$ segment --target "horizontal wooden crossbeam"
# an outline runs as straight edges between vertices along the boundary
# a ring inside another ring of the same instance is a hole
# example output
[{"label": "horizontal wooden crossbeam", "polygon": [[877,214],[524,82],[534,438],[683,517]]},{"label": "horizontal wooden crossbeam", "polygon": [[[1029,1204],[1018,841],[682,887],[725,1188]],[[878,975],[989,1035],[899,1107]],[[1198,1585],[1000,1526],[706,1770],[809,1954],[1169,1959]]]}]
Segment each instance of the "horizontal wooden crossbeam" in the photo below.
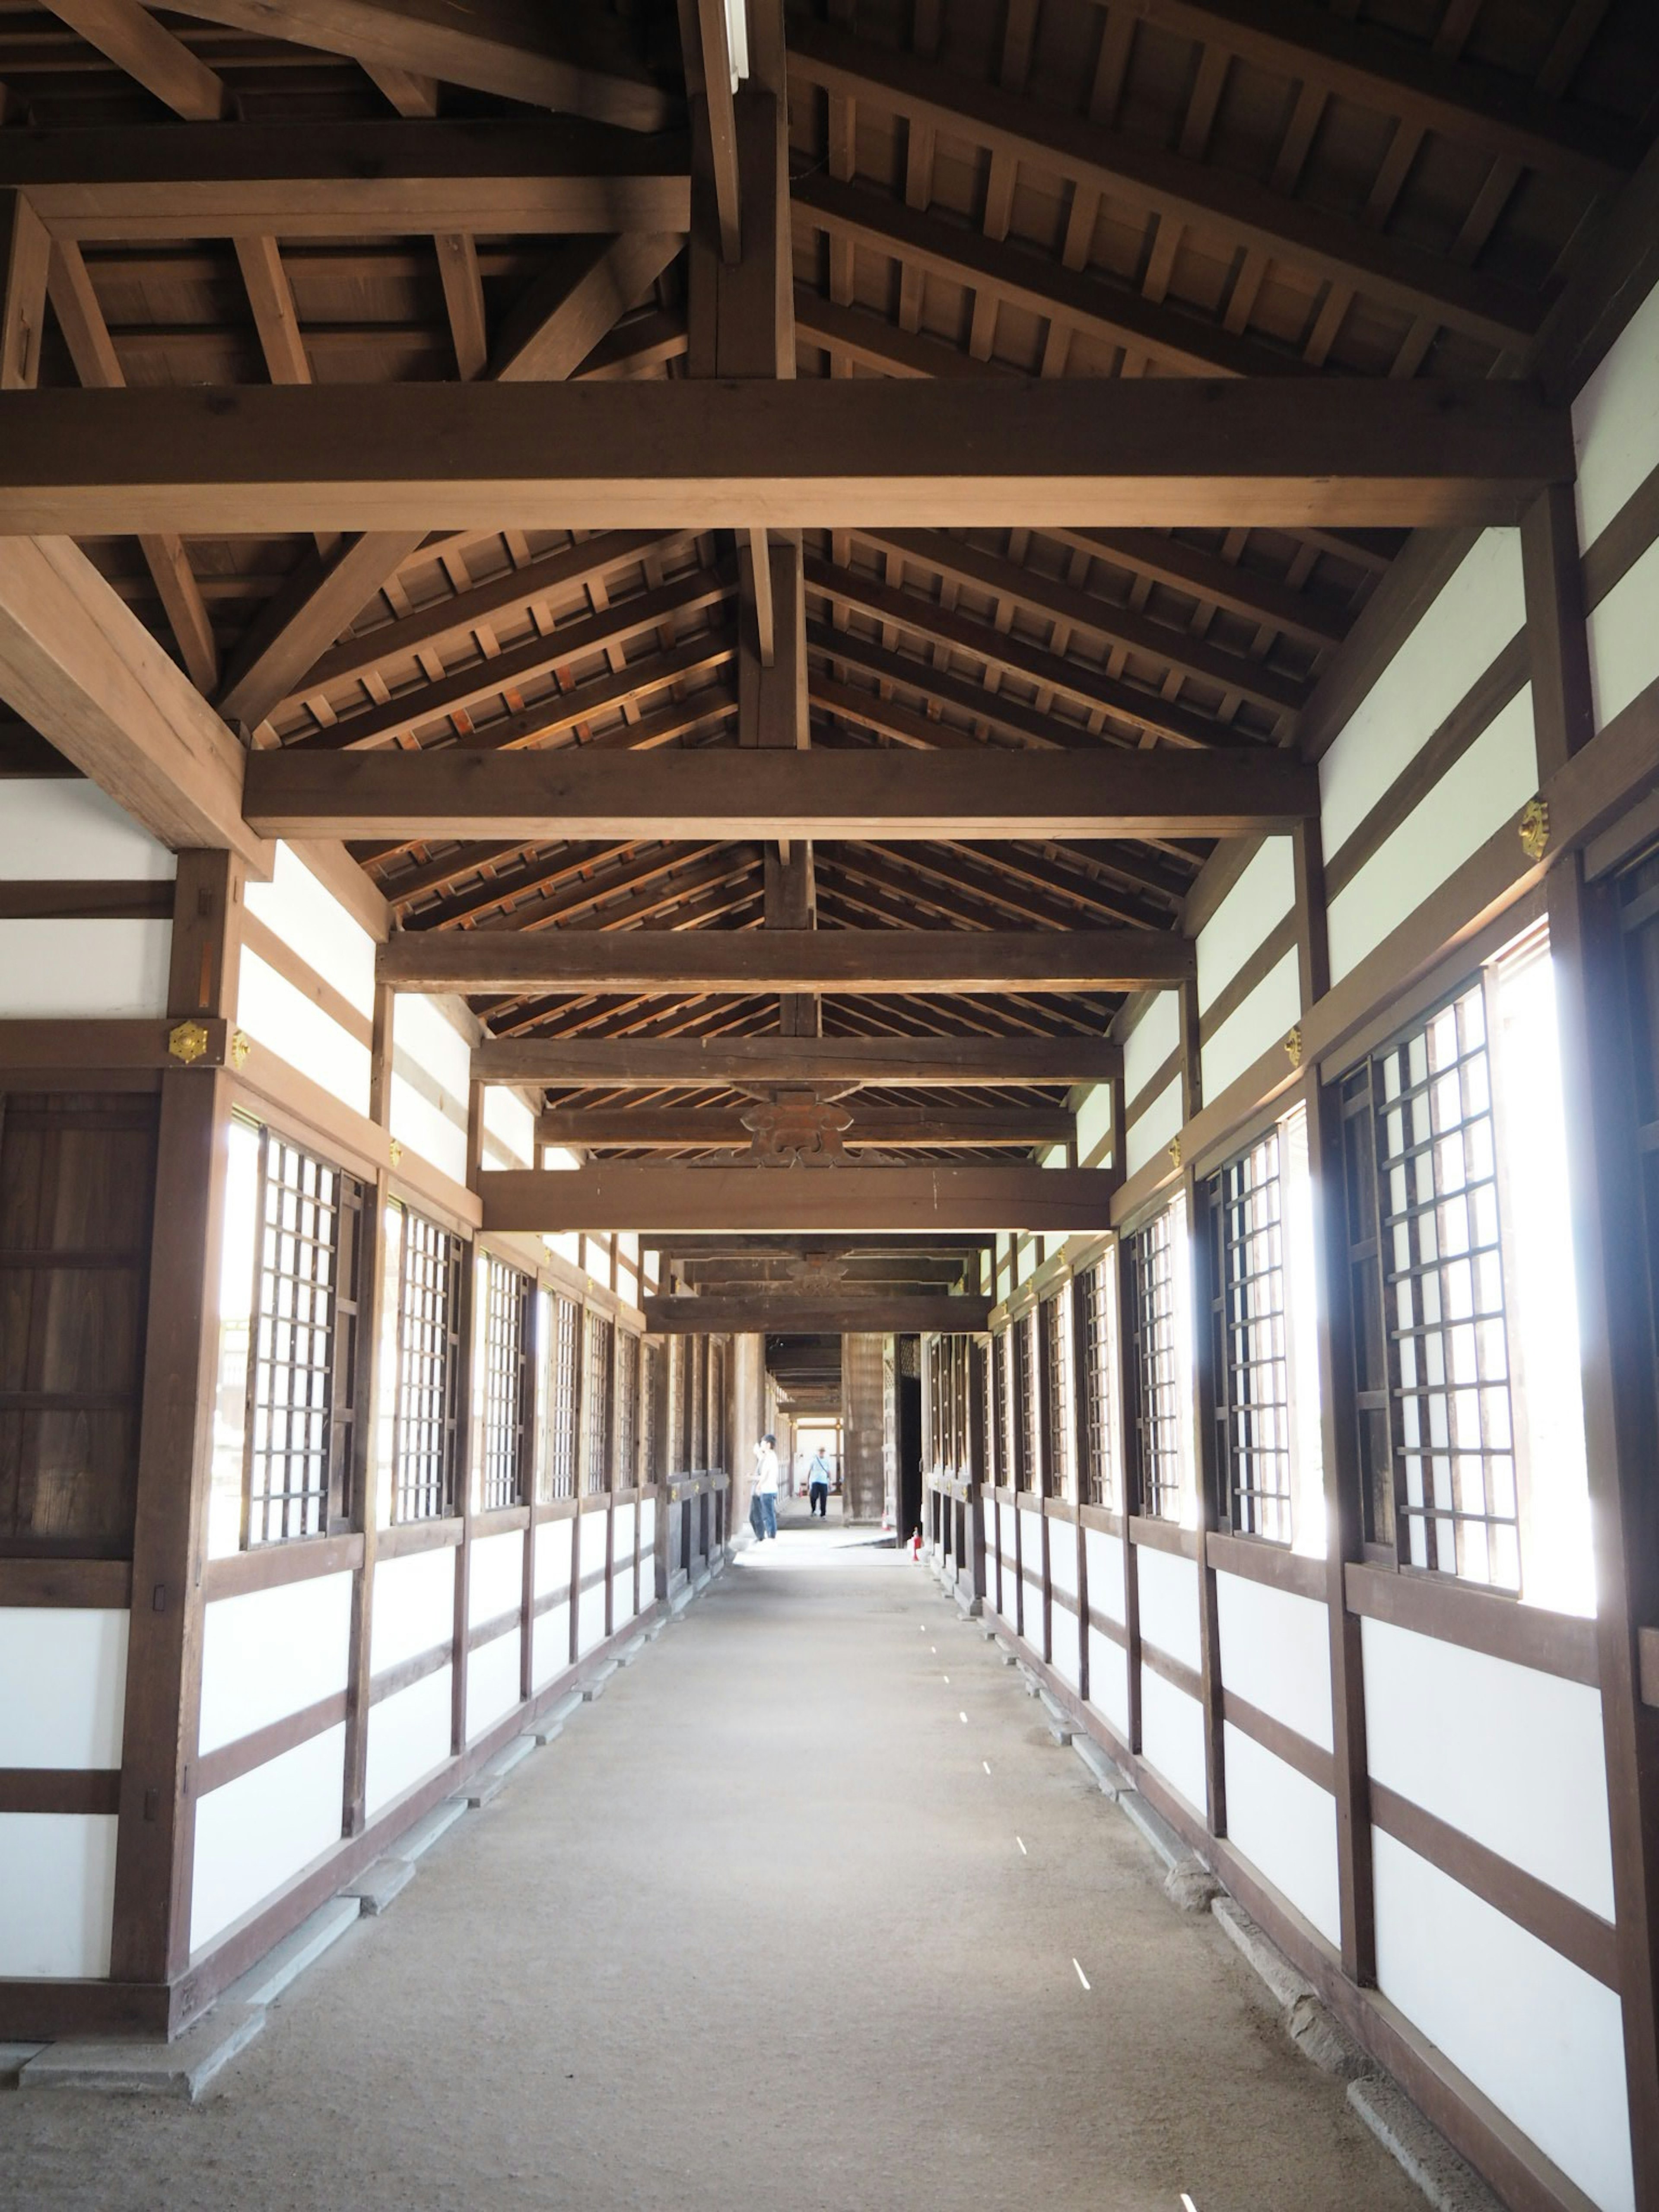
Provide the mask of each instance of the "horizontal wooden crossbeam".
[{"label": "horizontal wooden crossbeam", "polygon": [[809,1084],[833,1086],[880,1085],[909,1087],[1017,1086],[1109,1079],[1122,1072],[1121,1048],[1104,1037],[1080,1034],[1048,1038],[799,1038],[759,1037],[562,1039],[528,1037],[487,1041],[473,1051],[473,1078],[484,1082],[612,1088],[712,1086],[751,1089]]},{"label": "horizontal wooden crossbeam", "polygon": [[1036,1231],[1054,1235],[1099,1231],[1111,1226],[1111,1178],[1094,1170],[1047,1170],[1028,1165],[938,1165],[914,1168],[847,1166],[773,1170],[758,1165],[696,1167],[619,1163],[573,1170],[496,1170],[479,1178],[485,1231],[536,1234],[696,1230],[902,1231],[930,1225],[960,1230]]},{"label": "horizontal wooden crossbeam", "polygon": [[1141,751],[1099,744],[1091,750],[1027,756],[998,749],[948,757],[915,751],[795,751],[729,748],[635,754],[591,748],[502,751],[450,746],[410,754],[383,749],[355,753],[289,749],[252,753],[246,767],[245,813],[259,834],[301,838],[500,839],[552,843],[572,839],[1018,840],[1217,837],[1287,832],[1319,808],[1317,769],[1280,750]]},{"label": "horizontal wooden crossbeam", "polygon": [[1179,983],[1195,976],[1195,947],[1185,938],[1158,931],[1127,928],[1087,931],[765,930],[744,932],[434,930],[401,933],[378,951],[379,979],[404,991],[523,994],[533,991],[721,993],[957,993],[980,995],[1016,991],[1124,990]]},{"label": "horizontal wooden crossbeam", "polygon": [[[1027,1146],[1037,1143],[1065,1143],[1075,1134],[1075,1117],[1063,1109],[1012,1107],[984,1109],[855,1108],[854,1121],[842,1139],[848,1146],[931,1147]],[[701,1147],[745,1150],[752,1144],[752,1135],[738,1111],[690,1108],[599,1108],[551,1109],[537,1121],[538,1144],[578,1147],[623,1146],[647,1151]]]},{"label": "horizontal wooden crossbeam", "polygon": [[744,1293],[713,1293],[644,1298],[647,1334],[658,1335],[735,1332],[816,1334],[853,1332],[900,1334],[982,1332],[988,1328],[991,1301],[980,1297],[895,1293],[880,1291],[817,1298],[763,1290]]},{"label": "horizontal wooden crossbeam", "polygon": [[689,142],[682,136],[647,137],[567,118],[557,121],[502,118],[487,121],[361,121],[337,124],[200,123],[9,133],[0,138],[0,188],[22,191],[48,231],[62,240],[136,241],[280,234],[284,240],[399,237],[426,230],[492,234],[686,231],[690,219]]},{"label": "horizontal wooden crossbeam", "polygon": [[0,532],[80,534],[172,531],[209,535],[346,530],[806,526],[1267,526],[1512,524],[1546,484],[1571,481],[1575,464],[1568,416],[1520,382],[1267,379],[1223,382],[1185,379],[962,381],[844,380],[603,382],[9,392],[0,396]]}]

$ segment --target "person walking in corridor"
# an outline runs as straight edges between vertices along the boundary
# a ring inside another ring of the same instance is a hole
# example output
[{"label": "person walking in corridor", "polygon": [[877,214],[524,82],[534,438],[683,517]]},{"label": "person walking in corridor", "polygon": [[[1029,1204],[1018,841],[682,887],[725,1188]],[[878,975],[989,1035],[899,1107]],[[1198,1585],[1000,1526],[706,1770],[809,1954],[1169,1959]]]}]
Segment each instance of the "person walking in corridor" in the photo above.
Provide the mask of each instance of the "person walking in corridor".
[{"label": "person walking in corridor", "polygon": [[757,1538],[775,1540],[777,1533],[776,1515],[779,1480],[779,1462],[775,1449],[775,1436],[769,1431],[756,1447],[756,1466],[753,1486],[753,1502],[759,1508],[761,1525],[757,1530]]},{"label": "person walking in corridor", "polygon": [[830,1471],[821,1449],[815,1449],[808,1470],[810,1513],[822,1518],[827,1518],[827,1503],[831,1479]]}]

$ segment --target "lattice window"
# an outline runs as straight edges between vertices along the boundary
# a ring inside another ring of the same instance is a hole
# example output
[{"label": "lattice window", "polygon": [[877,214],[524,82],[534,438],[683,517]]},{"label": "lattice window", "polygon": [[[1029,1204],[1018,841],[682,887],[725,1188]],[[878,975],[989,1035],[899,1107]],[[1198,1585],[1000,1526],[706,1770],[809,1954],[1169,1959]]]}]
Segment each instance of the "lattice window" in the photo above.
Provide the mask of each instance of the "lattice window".
[{"label": "lattice window", "polygon": [[1103,1256],[1076,1280],[1075,1290],[1081,1304],[1084,1385],[1079,1412],[1079,1425],[1088,1502],[1100,1506],[1117,1506],[1119,1496],[1116,1461],[1114,1325],[1115,1316],[1111,1275],[1116,1265],[1115,1254]]},{"label": "lattice window", "polygon": [[1176,1341],[1176,1248],[1175,1209],[1171,1206],[1155,1218],[1133,1239],[1134,1425],[1141,1512],[1153,1517],[1177,1519],[1181,1511],[1180,1384]]},{"label": "lattice window", "polygon": [[1382,1314],[1387,1342],[1395,1522],[1402,1560],[1414,1565],[1516,1589],[1520,1581],[1518,1521],[1496,1156],[1483,986],[1477,983],[1376,1056],[1371,1067]]},{"label": "lattice window", "polygon": [[1057,1294],[1042,1302],[1036,1312],[1042,1362],[1042,1487],[1046,1496],[1062,1497],[1069,1492],[1072,1468],[1071,1427],[1072,1386],[1070,1350],[1072,1310],[1071,1287],[1068,1283]]},{"label": "lattice window", "polygon": [[243,1541],[251,1547],[320,1534],[343,1513],[351,1431],[362,1199],[362,1183],[268,1129],[260,1130],[255,1246],[255,1289],[250,1351],[245,1452]]},{"label": "lattice window", "polygon": [[483,1261],[485,1304],[483,1424],[480,1505],[486,1511],[524,1504],[526,1498],[526,1462],[531,1390],[530,1352],[532,1279],[491,1254]]},{"label": "lattice window", "polygon": [[554,1298],[549,1407],[548,1464],[550,1498],[568,1498],[576,1495],[580,1380],[580,1356],[581,1309],[576,1301],[556,1292]]},{"label": "lattice window", "polygon": [[630,1489],[636,1486],[635,1449],[637,1432],[640,1381],[640,1345],[638,1338],[625,1331],[619,1335],[615,1428],[615,1478],[617,1489]]},{"label": "lattice window", "polygon": [[461,1240],[410,1210],[404,1210],[397,1322],[397,1389],[393,1452],[392,1513],[396,1522],[440,1517],[454,1511],[460,1352],[461,1289],[464,1248]]},{"label": "lattice window", "polygon": [[611,1463],[614,1337],[612,1323],[590,1309],[587,1317],[587,1352],[586,1384],[587,1449],[586,1489],[590,1494],[604,1492],[610,1486]]},{"label": "lattice window", "polygon": [[663,1346],[655,1343],[642,1346],[643,1360],[640,1407],[641,1482],[648,1486],[660,1480],[664,1471],[660,1464],[663,1431],[664,1360]]},{"label": "lattice window", "polygon": [[1212,1364],[1222,1521],[1234,1530],[1288,1544],[1291,1537],[1291,1436],[1283,1216],[1280,1133],[1275,1127],[1224,1167],[1209,1184],[1212,1265]]},{"label": "lattice window", "polygon": [[1013,1440],[1012,1395],[1009,1385],[1015,1331],[1011,1328],[994,1341],[992,1362],[993,1395],[992,1419],[996,1443],[999,1486],[1007,1490],[1015,1486],[1017,1480],[1017,1461]]},{"label": "lattice window", "polygon": [[1027,1491],[1036,1486],[1040,1465],[1040,1443],[1037,1428],[1037,1396],[1033,1346],[1034,1316],[1028,1313],[1013,1323],[1013,1415],[1016,1488]]}]

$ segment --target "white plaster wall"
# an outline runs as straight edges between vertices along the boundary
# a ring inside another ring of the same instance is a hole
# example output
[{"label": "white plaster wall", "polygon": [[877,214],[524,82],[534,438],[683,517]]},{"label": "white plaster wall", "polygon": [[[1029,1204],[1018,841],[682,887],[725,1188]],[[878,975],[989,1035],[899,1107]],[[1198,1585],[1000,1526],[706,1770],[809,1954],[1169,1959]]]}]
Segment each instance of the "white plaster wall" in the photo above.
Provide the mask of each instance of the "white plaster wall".
[{"label": "white plaster wall", "polygon": [[1301,1595],[1220,1571],[1216,1577],[1220,1676],[1224,1687],[1326,1750],[1333,1749],[1333,1739],[1328,1613],[1324,1605]]},{"label": "white plaster wall", "polygon": [[453,1668],[447,1665],[371,1708],[368,1723],[366,1777],[366,1809],[370,1819],[451,1756]]},{"label": "white plaster wall", "polygon": [[1127,1657],[1125,1649],[1092,1629],[1089,1632],[1089,1703],[1098,1709],[1126,1745],[1129,1735]]},{"label": "white plaster wall", "polygon": [[353,915],[308,869],[294,847],[277,842],[271,879],[248,883],[246,892],[246,910],[280,936],[296,955],[366,1016],[373,1014],[375,942]]},{"label": "white plaster wall", "polygon": [[1287,836],[1266,838],[1196,939],[1200,1012],[1206,1011],[1275,927],[1291,910],[1294,902],[1294,866],[1292,842]]},{"label": "white plaster wall", "polygon": [[471,1548],[468,1622],[474,1628],[522,1605],[525,1533],[515,1529],[475,1541]]},{"label": "white plaster wall", "polygon": [[344,1571],[215,1601],[205,1607],[199,1748],[203,1753],[231,1742],[346,1687],[352,1574]]},{"label": "white plaster wall", "polygon": [[1056,1601],[1050,1610],[1051,1666],[1073,1691],[1080,1688],[1080,1640],[1079,1623],[1076,1616]]},{"label": "white plaster wall", "polygon": [[1125,1144],[1126,1170],[1133,1175],[1153,1158],[1164,1153],[1182,1127],[1182,1089],[1177,1075],[1127,1127]]},{"label": "white plaster wall", "polygon": [[1049,1527],[1049,1575],[1051,1588],[1055,1591],[1075,1595],[1078,1589],[1076,1528],[1068,1522],[1056,1520]]},{"label": "white plaster wall", "polygon": [[459,1127],[447,1114],[414,1086],[402,1073],[394,1071],[391,1093],[389,1127],[394,1138],[457,1182],[464,1182],[466,1170],[466,1133],[464,1121]]},{"label": "white plaster wall", "polygon": [[1618,1996],[1385,1832],[1372,1830],[1378,1987],[1449,2059],[1606,2212],[1633,2212],[1635,2200],[1630,2155],[1620,2008]]},{"label": "white plaster wall", "polygon": [[470,1049],[439,1005],[422,994],[399,994],[395,1000],[393,1020],[394,1061],[403,1061],[404,1068],[394,1067],[390,1105],[392,1133],[457,1182],[465,1176],[467,1097],[470,1078]]},{"label": "white plaster wall", "polygon": [[1603,532],[1638,487],[1659,463],[1659,288],[1654,289],[1572,404],[1571,414],[1577,462],[1577,494],[1580,545],[1588,548]]},{"label": "white plaster wall", "polygon": [[[1022,1573],[1027,1584],[1028,1634],[1035,1643],[1041,1643],[1040,1611],[1042,1581],[1042,1519],[1040,1515],[1019,1509],[1019,1535]],[[1035,1613],[1037,1624],[1033,1630],[1032,1620]]]},{"label": "white plaster wall", "polygon": [[465,1733],[468,1742],[472,1741],[520,1701],[521,1632],[518,1627],[471,1652],[468,1658]]},{"label": "white plaster wall", "polygon": [[1120,1539],[1090,1527],[1085,1530],[1090,1607],[1120,1623],[1126,1621],[1123,1550]]},{"label": "white plaster wall", "polygon": [[640,1545],[643,1587],[648,1602],[653,1586],[650,1564],[654,1553],[656,1516],[656,1501],[647,1497],[641,1501],[638,1508],[640,1519]]},{"label": "white plaster wall", "polygon": [[483,1126],[494,1164],[527,1167],[533,1165],[535,1120],[529,1109],[515,1093],[496,1084],[484,1088]]},{"label": "white plaster wall", "polygon": [[1328,861],[1392,785],[1436,728],[1524,623],[1524,598],[1518,529],[1489,529],[1482,534],[1345,726],[1320,763],[1323,847]]},{"label": "white plaster wall", "polygon": [[1200,1048],[1205,1099],[1212,1099],[1264,1054],[1282,1042],[1302,1014],[1297,951],[1290,949]]},{"label": "white plaster wall", "polygon": [[368,1112],[370,1061],[368,1048],[245,945],[240,954],[238,1012],[239,1024],[257,1042],[360,1114]]},{"label": "white plaster wall", "polygon": [[1109,1136],[1110,1126],[1110,1085],[1097,1084],[1088,1088],[1077,1111],[1077,1144],[1079,1160],[1084,1160]]},{"label": "white plaster wall", "polygon": [[625,1564],[630,1567],[634,1553],[635,1509],[632,1504],[617,1505],[612,1510],[611,1555],[620,1571]]},{"label": "white plaster wall", "polygon": [[572,1519],[562,1519],[538,1523],[535,1533],[534,1595],[538,1597],[555,1589],[568,1590],[570,1578]]},{"label": "white plaster wall", "polygon": [[[584,1656],[605,1638],[605,1588],[603,1576],[591,1588],[583,1591],[579,1604],[578,1655]],[[585,1537],[582,1553],[584,1577],[604,1562],[603,1532],[596,1521],[597,1539],[590,1547]]]},{"label": "white plaster wall", "polygon": [[1337,1948],[1341,1942],[1335,1800],[1333,1796],[1235,1727],[1224,1724],[1227,1832],[1235,1847]]},{"label": "white plaster wall", "polygon": [[0,1608],[0,1767],[111,1770],[121,1764],[129,1616],[124,1609]]},{"label": "white plaster wall", "polygon": [[1124,1042],[1124,1081],[1126,1098],[1133,1099],[1141,1091],[1177,1047],[1179,1040],[1179,994],[1173,990],[1154,994],[1146,1011]]},{"label": "white plaster wall", "polygon": [[115,1815],[0,1813],[0,1977],[27,1978],[103,1978],[109,1973],[118,1820]]},{"label": "white plaster wall", "polygon": [[173,924],[163,919],[0,919],[0,1016],[44,1018],[114,1018],[165,1015]]},{"label": "white plaster wall", "polygon": [[191,1943],[194,1954],[282,1887],[338,1842],[342,1832],[345,1730],[340,1723],[199,1799],[197,1805]]},{"label": "white plaster wall", "polygon": [[1203,1817],[1206,1797],[1202,1711],[1199,1704],[1143,1664],[1140,1670],[1142,1752],[1146,1760]]},{"label": "white plaster wall", "polygon": [[1538,787],[1530,688],[1529,684],[1501,712],[1330,904],[1328,924],[1333,980],[1341,980],[1465,860],[1522,809]]},{"label": "white plaster wall", "polygon": [[1599,1694],[1597,1690],[1368,1618],[1361,1623],[1369,1769],[1374,1778],[1608,1920],[1613,1917],[1611,1854]]},{"label": "white plaster wall", "polygon": [[538,1690],[569,1667],[570,1607],[568,1601],[553,1607],[532,1622],[532,1686]]},{"label": "white plaster wall", "polygon": [[1197,1672],[1200,1665],[1197,1565],[1193,1559],[1139,1544],[1133,1548],[1138,1583],[1139,1631],[1144,1640]]},{"label": "white plaster wall", "polygon": [[172,881],[177,873],[175,856],[134,821],[97,784],[82,778],[7,779],[0,817],[0,879]]},{"label": "white plaster wall", "polygon": [[1634,564],[1587,619],[1596,727],[1605,726],[1659,675],[1659,625],[1653,617],[1659,605],[1659,544],[1656,541]]},{"label": "white plaster wall", "polygon": [[457,1551],[447,1546],[375,1563],[371,1621],[371,1674],[379,1674],[440,1644],[453,1641]]}]

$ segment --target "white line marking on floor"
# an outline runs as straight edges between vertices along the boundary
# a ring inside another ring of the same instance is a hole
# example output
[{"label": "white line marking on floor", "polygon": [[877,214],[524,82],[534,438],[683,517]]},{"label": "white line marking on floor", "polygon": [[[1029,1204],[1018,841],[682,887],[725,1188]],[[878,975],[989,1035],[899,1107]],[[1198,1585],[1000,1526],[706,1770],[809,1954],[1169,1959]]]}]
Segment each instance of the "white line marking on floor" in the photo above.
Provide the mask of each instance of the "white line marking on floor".
[{"label": "white line marking on floor", "polygon": [[1029,1856],[1026,1846],[1024,1844],[1023,1838],[1017,1834],[1016,1842],[1023,1856]]},{"label": "white line marking on floor", "polygon": [[1197,2212],[1197,2208],[1190,2196],[1183,2191],[1181,2195],[1181,2203],[1183,2212]]},{"label": "white line marking on floor", "polygon": [[948,1686],[950,1679],[947,1674],[943,1676],[944,1682]]},{"label": "white line marking on floor", "polygon": [[959,1718],[963,1724],[966,1724],[968,1717],[964,1711],[959,1711]]},{"label": "white line marking on floor", "polygon": [[988,1777],[991,1773],[991,1769],[988,1761],[982,1761],[983,1770]]},{"label": "white line marking on floor", "polygon": [[1073,1963],[1082,1987],[1086,1991],[1091,1989],[1091,1984],[1079,1963],[1074,1957]]}]

